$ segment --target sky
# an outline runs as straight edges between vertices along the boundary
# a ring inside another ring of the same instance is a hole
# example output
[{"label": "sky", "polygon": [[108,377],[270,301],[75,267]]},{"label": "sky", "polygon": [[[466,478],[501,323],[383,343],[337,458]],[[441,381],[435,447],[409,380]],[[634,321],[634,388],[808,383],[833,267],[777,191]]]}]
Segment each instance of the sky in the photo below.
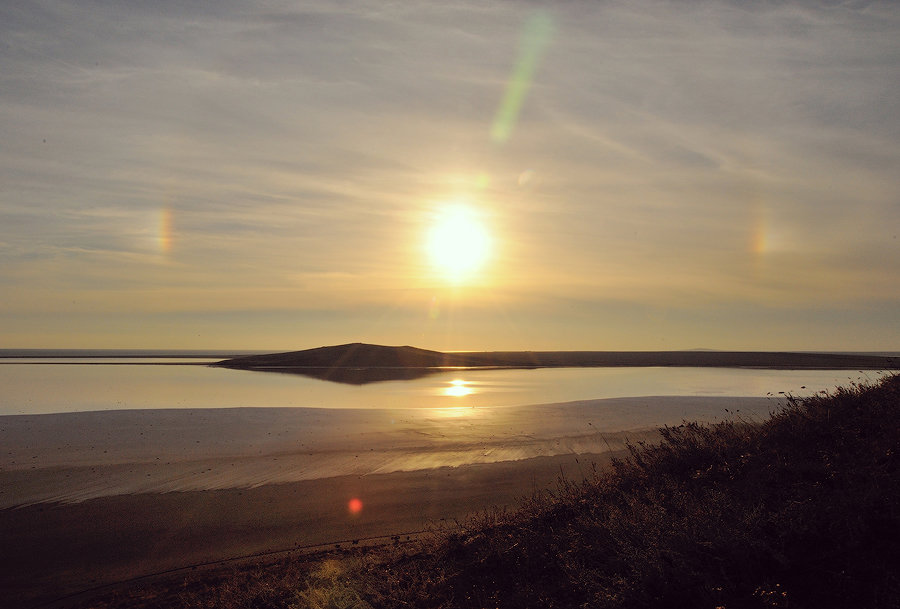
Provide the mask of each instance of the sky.
[{"label": "sky", "polygon": [[[0,348],[150,348],[291,350],[356,341],[447,350],[576,349],[900,350],[900,2],[604,1],[269,1],[0,0]],[[476,253],[464,272],[452,273],[433,251],[443,217],[461,210],[480,240],[451,233],[443,257]]]}]

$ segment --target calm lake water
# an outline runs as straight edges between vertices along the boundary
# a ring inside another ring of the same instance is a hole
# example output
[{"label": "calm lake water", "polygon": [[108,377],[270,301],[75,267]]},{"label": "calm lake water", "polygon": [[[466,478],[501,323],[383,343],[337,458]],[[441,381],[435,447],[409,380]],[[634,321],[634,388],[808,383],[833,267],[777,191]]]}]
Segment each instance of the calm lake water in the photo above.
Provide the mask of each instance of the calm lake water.
[{"label": "calm lake water", "polygon": [[782,392],[802,396],[880,377],[877,371],[809,371],[709,368],[566,368],[523,370],[452,370],[413,380],[377,382],[359,386],[325,381],[298,375],[246,371],[207,367],[202,360],[172,358],[63,360],[18,360],[0,358],[0,415],[134,409],[260,407],[354,408],[433,408],[467,406],[512,406],[604,398],[650,396],[765,396]]}]

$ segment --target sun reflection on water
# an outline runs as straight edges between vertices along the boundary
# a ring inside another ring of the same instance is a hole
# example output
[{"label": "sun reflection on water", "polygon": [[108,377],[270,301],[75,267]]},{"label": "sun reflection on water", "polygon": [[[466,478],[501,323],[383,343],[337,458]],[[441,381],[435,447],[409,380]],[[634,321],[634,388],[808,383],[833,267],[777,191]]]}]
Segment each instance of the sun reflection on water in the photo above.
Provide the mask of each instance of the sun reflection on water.
[{"label": "sun reflection on water", "polygon": [[[443,406],[430,409],[431,413],[442,418],[457,418],[467,416],[472,416],[474,413],[474,405],[468,404],[468,400],[460,401],[452,400],[453,406]],[[476,390],[473,384],[469,381],[458,379],[454,379],[437,390],[437,395],[444,397],[459,398],[475,394]]]},{"label": "sun reflection on water", "polygon": [[442,394],[446,396],[456,397],[460,397],[472,394],[475,390],[468,381],[457,379],[450,381],[449,386],[442,388]]}]

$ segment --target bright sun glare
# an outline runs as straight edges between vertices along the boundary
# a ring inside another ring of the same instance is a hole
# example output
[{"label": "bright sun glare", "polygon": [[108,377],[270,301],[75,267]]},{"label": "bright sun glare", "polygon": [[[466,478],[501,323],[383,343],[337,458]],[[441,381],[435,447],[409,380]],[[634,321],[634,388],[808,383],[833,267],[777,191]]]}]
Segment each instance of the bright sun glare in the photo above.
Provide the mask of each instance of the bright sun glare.
[{"label": "bright sun glare", "polygon": [[444,210],[438,215],[428,234],[427,245],[428,253],[432,264],[450,280],[454,282],[461,282],[478,270],[486,261],[490,248],[490,240],[487,230],[475,211],[461,204]]},{"label": "bright sun glare", "polygon": [[461,397],[472,394],[473,390],[466,381],[457,379],[452,381],[451,381],[449,386],[444,388],[443,391],[444,395],[452,397]]}]

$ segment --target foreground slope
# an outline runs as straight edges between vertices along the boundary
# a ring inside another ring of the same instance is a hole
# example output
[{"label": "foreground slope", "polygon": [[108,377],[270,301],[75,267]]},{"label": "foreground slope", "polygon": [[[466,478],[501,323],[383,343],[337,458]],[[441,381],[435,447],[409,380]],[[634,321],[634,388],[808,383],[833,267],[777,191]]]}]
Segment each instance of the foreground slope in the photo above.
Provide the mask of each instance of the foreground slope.
[{"label": "foreground slope", "polygon": [[839,389],[835,395],[798,401],[763,424],[724,423],[711,427],[689,424],[664,430],[661,444],[633,447],[630,458],[583,484],[563,484],[556,494],[531,500],[517,513],[488,518],[462,531],[450,533],[423,552],[359,568],[355,585],[372,606],[461,607],[483,606],[498,607],[900,607],[900,377],[891,377],[874,388]]},{"label": "foreground slope", "polygon": [[515,511],[494,510],[466,523],[436,531],[431,537],[406,545],[283,560],[266,568],[259,566],[169,582],[169,588],[152,588],[92,602],[91,607],[294,608],[353,607],[359,609],[409,607],[442,609],[555,607],[644,608],[897,608],[900,604],[900,378],[896,375],[872,387],[852,386],[829,395],[794,401],[762,424],[731,422],[707,427],[692,423],[662,430],[662,442],[631,447],[630,456],[578,483],[561,481],[557,491],[534,494]]},{"label": "foreground slope", "polygon": [[561,481],[557,492],[536,494],[515,511],[493,511],[461,525],[446,528],[415,544],[281,562],[276,567],[246,569],[212,579],[197,578],[172,585],[174,592],[151,591],[145,605],[131,595],[126,602],[110,601],[90,606],[123,607],[319,608],[324,607],[389,608],[567,608],[571,607],[626,608],[897,608],[900,604],[900,379],[892,376],[873,387],[852,386],[830,395],[795,401],[762,424],[731,422],[708,427],[691,423],[663,430],[661,443],[633,446],[629,457],[577,484]]}]

